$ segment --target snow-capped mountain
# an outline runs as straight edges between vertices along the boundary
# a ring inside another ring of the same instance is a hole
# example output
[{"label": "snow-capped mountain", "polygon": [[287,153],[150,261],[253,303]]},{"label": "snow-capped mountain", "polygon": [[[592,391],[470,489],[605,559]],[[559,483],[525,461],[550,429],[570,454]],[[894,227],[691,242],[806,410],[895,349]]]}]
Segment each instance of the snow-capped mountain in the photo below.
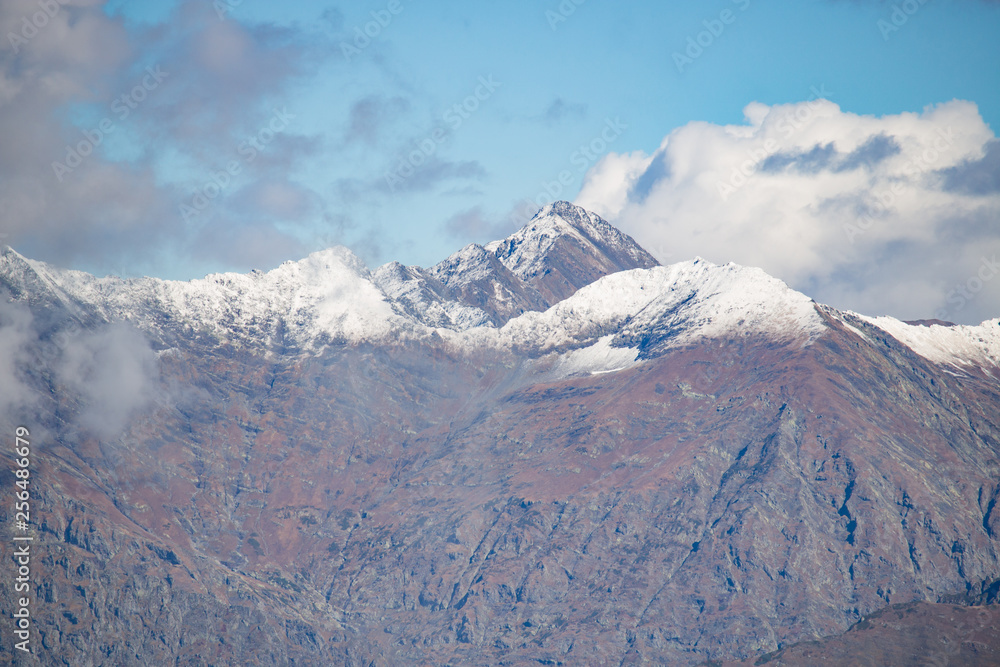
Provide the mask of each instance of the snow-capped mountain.
[{"label": "snow-capped mountain", "polygon": [[[814,302],[760,270],[729,264],[721,267],[700,259],[662,267],[630,238],[594,214],[564,201],[543,207],[527,225],[505,239],[483,246],[471,244],[429,269],[391,262],[372,272],[347,248],[331,248],[265,272],[215,274],[189,282],[154,279],[98,278],[82,272],[58,269],[23,257],[8,247],[0,255],[0,281],[13,294],[60,305],[71,318],[130,322],[166,346],[178,336],[197,335],[241,345],[316,350],[332,342],[382,342],[440,335],[457,345],[492,345],[535,355],[590,346],[605,336],[611,348],[629,348],[646,357],[699,339],[766,332],[777,340],[812,340],[826,328]],[[933,362],[1000,365],[1000,327],[991,321],[977,327],[921,326],[884,317],[864,319]]]},{"label": "snow-capped mountain", "polygon": [[938,363],[963,367],[977,366],[984,369],[995,367],[1000,368],[1000,319],[988,320],[977,326],[940,324],[921,325],[905,323],[890,317],[862,317],[868,322],[888,333],[915,352],[925,358]]},{"label": "snow-capped mountain", "polygon": [[576,290],[604,276],[625,270],[658,266],[657,261],[630,238],[594,214],[566,202],[556,202],[541,209],[526,226],[504,239],[483,246],[471,244],[431,268],[403,267],[397,263],[388,264],[375,271],[374,279],[384,293],[399,304],[400,308],[426,325],[461,330],[484,325],[500,326],[521,313],[544,310],[573,294]]},{"label": "snow-capped mountain", "polygon": [[421,335],[438,328],[459,331],[482,326],[500,326],[521,313],[544,310],[595,279],[621,270],[656,266],[657,262],[629,238],[596,216],[564,202],[545,207],[525,228],[486,249],[473,243],[429,269],[389,263],[372,272],[347,248],[330,248],[298,261],[290,261],[269,272],[213,274],[195,281],[168,281],[151,278],[94,277],[86,273],[60,269],[23,257],[8,247],[0,256],[0,279],[13,294],[59,303],[72,314],[132,322],[158,338],[189,331],[247,345],[281,343],[306,348],[327,340],[379,341],[390,335]]},{"label": "snow-capped mountain", "polygon": [[388,335],[409,329],[411,321],[395,312],[383,293],[374,285],[364,264],[346,248],[333,248],[315,253],[300,261],[290,261],[269,272],[215,274],[194,281],[174,281],[151,278],[125,279],[111,276],[99,278],[83,272],[58,269],[24,258],[8,247],[0,256],[0,280],[12,294],[37,302],[46,302],[64,307],[69,314],[107,322],[122,321],[130,323],[164,345],[180,337],[194,335],[246,345],[270,347],[275,345],[314,346],[329,341],[383,340]]},{"label": "snow-capped mountain", "polygon": [[577,290],[603,276],[634,268],[651,268],[660,264],[632,239],[593,213],[566,202],[556,202],[543,208],[525,227],[504,239],[487,244],[486,250],[492,253],[516,276],[530,285],[542,295],[548,305],[552,305],[568,297]]},{"label": "snow-capped mountain", "polygon": [[[818,304],[759,269],[696,259],[663,267],[625,235],[584,209],[556,202],[507,239],[466,247],[429,269],[390,263],[371,271],[347,249],[332,248],[266,272],[213,275],[187,282],[90,276],[27,259],[9,248],[0,253],[1,427],[28,426],[40,445],[32,451],[32,534],[40,553],[32,619],[50,658],[63,664],[328,664],[693,665],[734,660],[766,661],[762,653],[842,633],[894,604],[921,604],[920,618],[946,618],[996,602],[1000,551],[1000,319],[970,327],[863,316]],[[911,632],[898,623],[878,634],[880,644],[917,664],[943,642],[906,654]],[[977,656],[1000,655],[994,625],[977,635],[948,635],[951,647],[975,643]],[[11,525],[11,503],[0,514]]]}]

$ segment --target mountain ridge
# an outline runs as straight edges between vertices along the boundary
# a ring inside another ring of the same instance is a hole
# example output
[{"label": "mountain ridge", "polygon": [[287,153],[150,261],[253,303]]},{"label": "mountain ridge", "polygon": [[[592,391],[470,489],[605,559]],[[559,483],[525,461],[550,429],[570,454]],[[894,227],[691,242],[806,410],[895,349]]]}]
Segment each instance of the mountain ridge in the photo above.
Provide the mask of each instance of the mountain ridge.
[{"label": "mountain ridge", "polygon": [[[891,605],[940,600],[994,601],[1000,556],[1000,370],[994,357],[997,320],[975,327],[913,326],[820,305],[759,269],[700,260],[604,273],[607,253],[591,254],[561,215],[539,218],[507,257],[522,279],[495,254],[501,245],[466,246],[436,271],[390,263],[371,272],[345,249],[329,249],[265,273],[219,274],[191,282],[104,278],[53,269],[6,251],[0,257],[0,278],[13,300],[0,301],[0,341],[10,353],[7,385],[29,400],[5,403],[0,428],[28,425],[37,444],[32,458],[33,620],[50,658],[68,664],[337,664],[682,665],[747,659],[845,632]],[[877,624],[877,642],[915,662],[914,626]],[[123,319],[144,334],[152,350],[121,334]],[[11,452],[5,450],[0,482],[13,482]],[[545,306],[560,288],[573,293]],[[0,656],[13,650],[0,637]]]},{"label": "mountain ridge", "polygon": [[[595,287],[596,298],[623,299],[633,309],[616,316],[620,326],[630,317],[644,326],[666,328],[674,342],[737,333],[743,326],[783,337],[801,326],[810,329],[818,320],[801,305],[813,301],[759,270],[730,264],[719,266],[700,259],[674,264],[664,273],[651,255],[600,217],[570,203],[558,202],[542,208],[527,225],[505,239],[484,245],[471,244],[429,269],[390,262],[372,271],[346,247],[329,248],[265,272],[211,274],[195,281],[99,278],[78,271],[60,270],[7,249],[0,258],[0,281],[13,293],[49,294],[74,317],[129,321],[166,344],[178,335],[177,327],[198,328],[209,335],[247,345],[288,345],[301,350],[318,349],[332,341],[360,342],[444,336],[455,343],[496,341],[503,347],[531,348],[531,341],[510,339],[513,331],[530,332],[546,319],[538,315],[567,301],[583,288],[598,284],[610,292],[603,298]],[[888,332],[922,356],[944,364],[1000,366],[1000,325],[1000,320],[988,320],[977,327],[928,322],[909,324],[885,316],[865,320]],[[676,307],[676,312],[662,312],[658,325],[645,309],[656,300],[641,293],[648,289],[666,295],[660,309]],[[634,328],[615,332],[611,347],[627,347],[640,338]],[[693,271],[700,271],[701,285],[685,279],[687,304],[674,298],[682,277]],[[785,309],[789,299],[800,304],[794,317]],[[653,274],[632,274],[633,280],[614,275],[638,270]],[[538,352],[553,345],[536,340]],[[564,331],[565,342],[579,337]],[[759,300],[765,293],[772,303]]]}]

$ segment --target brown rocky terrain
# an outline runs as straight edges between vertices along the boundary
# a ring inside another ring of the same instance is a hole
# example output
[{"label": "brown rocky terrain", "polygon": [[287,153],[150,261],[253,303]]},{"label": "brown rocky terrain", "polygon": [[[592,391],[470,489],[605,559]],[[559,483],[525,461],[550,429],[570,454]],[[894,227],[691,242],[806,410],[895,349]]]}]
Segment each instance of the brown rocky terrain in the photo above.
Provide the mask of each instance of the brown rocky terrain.
[{"label": "brown rocky terrain", "polygon": [[[25,387],[37,400],[0,418],[8,434],[20,422],[32,428],[35,655],[15,653],[8,630],[0,634],[0,655],[16,664],[115,665],[660,665],[750,660],[749,664],[997,664],[997,598],[990,586],[1000,572],[1000,369],[946,367],[928,360],[866,321],[816,307],[828,330],[809,344],[750,334],[714,337],[666,350],[662,331],[641,343],[642,363],[615,371],[559,376],[550,357],[424,341],[332,344],[315,353],[284,354],[201,339],[178,339],[157,358],[154,400],[131,416],[121,434],[98,434],[78,418],[88,407],[52,372],[54,336],[40,333],[22,367]],[[35,327],[64,321],[35,305]],[[11,465],[5,457],[0,487],[12,489]],[[9,569],[11,541],[4,540],[0,552]],[[5,609],[13,608],[7,585],[0,596]],[[10,503],[3,503],[0,518],[10,526]]]},{"label": "brown rocky terrain", "polygon": [[940,666],[957,665],[973,667],[989,667],[1000,664],[1000,647],[997,636],[1000,625],[1000,606],[961,606],[920,602],[896,604],[879,611],[860,621],[845,634],[837,637],[801,643],[745,662],[717,662],[712,664],[733,667],[769,665],[775,667],[816,664],[829,665],[852,665],[868,667],[903,667],[916,664]]}]

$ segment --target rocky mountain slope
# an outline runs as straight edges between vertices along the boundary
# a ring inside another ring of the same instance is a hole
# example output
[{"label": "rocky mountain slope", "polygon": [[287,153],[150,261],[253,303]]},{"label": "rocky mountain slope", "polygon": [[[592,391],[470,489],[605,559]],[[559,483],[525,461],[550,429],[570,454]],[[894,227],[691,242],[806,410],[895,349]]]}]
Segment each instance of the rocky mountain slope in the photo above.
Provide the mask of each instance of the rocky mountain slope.
[{"label": "rocky mountain slope", "polygon": [[[30,427],[34,441],[34,657],[17,656],[18,664],[580,665],[683,664],[751,659],[804,642],[837,636],[892,605],[947,602],[990,586],[1000,568],[1000,319],[969,327],[911,325],[822,307],[757,269],[694,260],[662,268],[628,237],[583,209],[557,202],[506,240],[466,248],[431,269],[390,264],[371,272],[344,248],[325,251],[266,273],[216,275],[188,283],[102,278],[56,269],[5,250],[0,258],[0,338],[9,359],[0,428]],[[896,625],[878,640],[917,652],[922,624]],[[0,654],[14,656],[9,634],[1,635]],[[14,482],[5,459],[3,488]],[[0,550],[9,564],[10,540]]]},{"label": "rocky mountain slope", "polygon": [[792,665],[868,665],[886,667],[908,667],[914,664],[942,666],[959,665],[966,667],[991,667],[1000,663],[1000,649],[997,645],[997,630],[1000,625],[1000,605],[973,606],[920,602],[894,604],[859,621],[844,635],[796,644],[751,660],[738,662],[729,661],[713,663],[725,667],[745,667],[765,665],[776,667]]}]

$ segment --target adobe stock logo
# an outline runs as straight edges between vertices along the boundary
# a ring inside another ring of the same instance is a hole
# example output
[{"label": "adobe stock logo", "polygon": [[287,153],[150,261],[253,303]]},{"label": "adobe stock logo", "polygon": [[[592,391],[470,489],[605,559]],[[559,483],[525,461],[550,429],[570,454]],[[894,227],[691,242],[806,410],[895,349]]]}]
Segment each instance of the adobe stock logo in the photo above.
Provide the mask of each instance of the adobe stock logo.
[{"label": "adobe stock logo", "polygon": [[[728,9],[723,9],[716,18],[703,20],[702,24],[705,29],[699,32],[694,36],[688,36],[687,45],[683,53],[675,51],[672,57],[679,73],[683,74],[685,67],[692,65],[704,52],[715,44],[716,40],[722,36],[728,26],[734,23],[739,15]],[[732,0],[739,8],[741,12],[745,12],[750,6],[752,0]]]},{"label": "adobe stock logo", "polygon": [[243,161],[232,160],[226,164],[225,168],[212,172],[210,179],[195,191],[188,203],[182,202],[179,206],[179,212],[184,222],[189,222],[208,209],[212,201],[219,197],[222,193],[243,170],[243,164],[252,163],[279,134],[284,131],[296,116],[288,113],[284,108],[280,110],[274,109],[271,119],[256,133],[239,144],[236,151],[243,157]]},{"label": "adobe stock logo", "polygon": [[883,40],[887,42],[892,34],[899,31],[909,20],[911,16],[915,15],[929,0],[906,0],[900,4],[893,4],[889,20],[883,19],[879,19],[877,25],[883,37]]},{"label": "adobe stock logo", "polygon": [[586,2],[586,0],[562,0],[554,12],[552,9],[546,11],[545,16],[551,29],[554,31],[558,28],[559,24],[566,22],[576,11],[578,7]]},{"label": "adobe stock logo", "polygon": [[[734,167],[727,181],[717,180],[716,189],[722,201],[726,202],[730,196],[749,182],[768,158],[782,150],[782,142],[769,136],[760,147],[751,148],[746,151],[747,158],[738,167]],[[812,86],[813,97],[810,101],[796,106],[794,112],[781,117],[774,126],[783,135],[783,139],[787,142],[812,119],[822,107],[821,100],[829,100],[833,94],[825,88],[825,84],[821,84],[819,88]]]},{"label": "adobe stock logo", "polygon": [[232,12],[242,4],[243,0],[214,0],[213,5],[219,19],[223,21],[226,19],[226,14]]},{"label": "adobe stock logo", "polygon": [[955,141],[955,135],[951,125],[945,129],[937,128],[935,131],[938,136],[934,138],[933,143],[919,155],[909,161],[901,172],[911,180],[907,181],[897,180],[884,188],[870,194],[874,201],[871,205],[871,212],[860,215],[856,221],[845,223],[843,228],[849,242],[855,245],[857,237],[862,236],[870,230],[879,217],[884,217],[889,215],[898,197],[902,196],[912,187],[911,183],[922,175],[932,172],[941,157],[947,155]]},{"label": "adobe stock logo", "polygon": [[15,55],[19,53],[20,49],[38,34],[40,30],[44,29],[58,13],[62,5],[66,5],[70,0],[38,0],[39,11],[33,13],[31,17],[23,16],[21,20],[21,30],[17,33],[12,31],[8,32],[7,36]]},{"label": "adobe stock logo", "polygon": [[454,104],[443,113],[442,118],[447,127],[437,126],[424,138],[418,142],[414,142],[415,148],[405,155],[399,158],[395,167],[385,172],[384,178],[389,191],[393,193],[416,173],[418,169],[434,156],[442,144],[480,109],[481,105],[490,99],[503,84],[494,80],[493,75],[479,76],[477,88],[460,102]]},{"label": "adobe stock logo", "polygon": [[940,310],[935,313],[935,319],[946,320],[966,307],[968,303],[972,302],[983,289],[987,283],[1000,274],[1000,265],[995,254],[990,258],[982,257],[978,270],[963,283],[957,285],[946,295],[946,300],[949,305],[955,307],[950,309],[946,308]]},{"label": "adobe stock logo", "polygon": [[[576,168],[577,175],[584,175],[589,167],[601,159],[617,139],[630,127],[617,116],[614,120],[606,117],[604,127],[591,140],[580,145],[568,158],[569,163]],[[573,182],[576,177],[571,169],[562,169],[553,181],[543,180],[539,191],[534,197],[527,200],[512,212],[509,218],[510,225],[520,227],[532,218],[539,208],[564,196],[564,192]]]},{"label": "adobe stock logo", "polygon": [[395,17],[402,13],[405,8],[399,0],[389,0],[385,8],[369,12],[373,19],[362,26],[355,26],[352,44],[341,42],[340,47],[342,54],[348,63],[354,57],[359,55],[392,23]]},{"label": "adobe stock logo", "polygon": [[[74,145],[65,146],[66,154],[64,161],[52,161],[52,168],[57,180],[61,183],[66,175],[82,164],[85,158],[91,155],[116,128],[116,122],[109,117],[105,117],[91,130],[80,130],[84,137]],[[169,75],[157,65],[148,67],[145,75],[140,82],[129,91],[117,97],[110,106],[110,110],[116,115],[118,123],[125,121],[132,113],[163,81]]]}]

